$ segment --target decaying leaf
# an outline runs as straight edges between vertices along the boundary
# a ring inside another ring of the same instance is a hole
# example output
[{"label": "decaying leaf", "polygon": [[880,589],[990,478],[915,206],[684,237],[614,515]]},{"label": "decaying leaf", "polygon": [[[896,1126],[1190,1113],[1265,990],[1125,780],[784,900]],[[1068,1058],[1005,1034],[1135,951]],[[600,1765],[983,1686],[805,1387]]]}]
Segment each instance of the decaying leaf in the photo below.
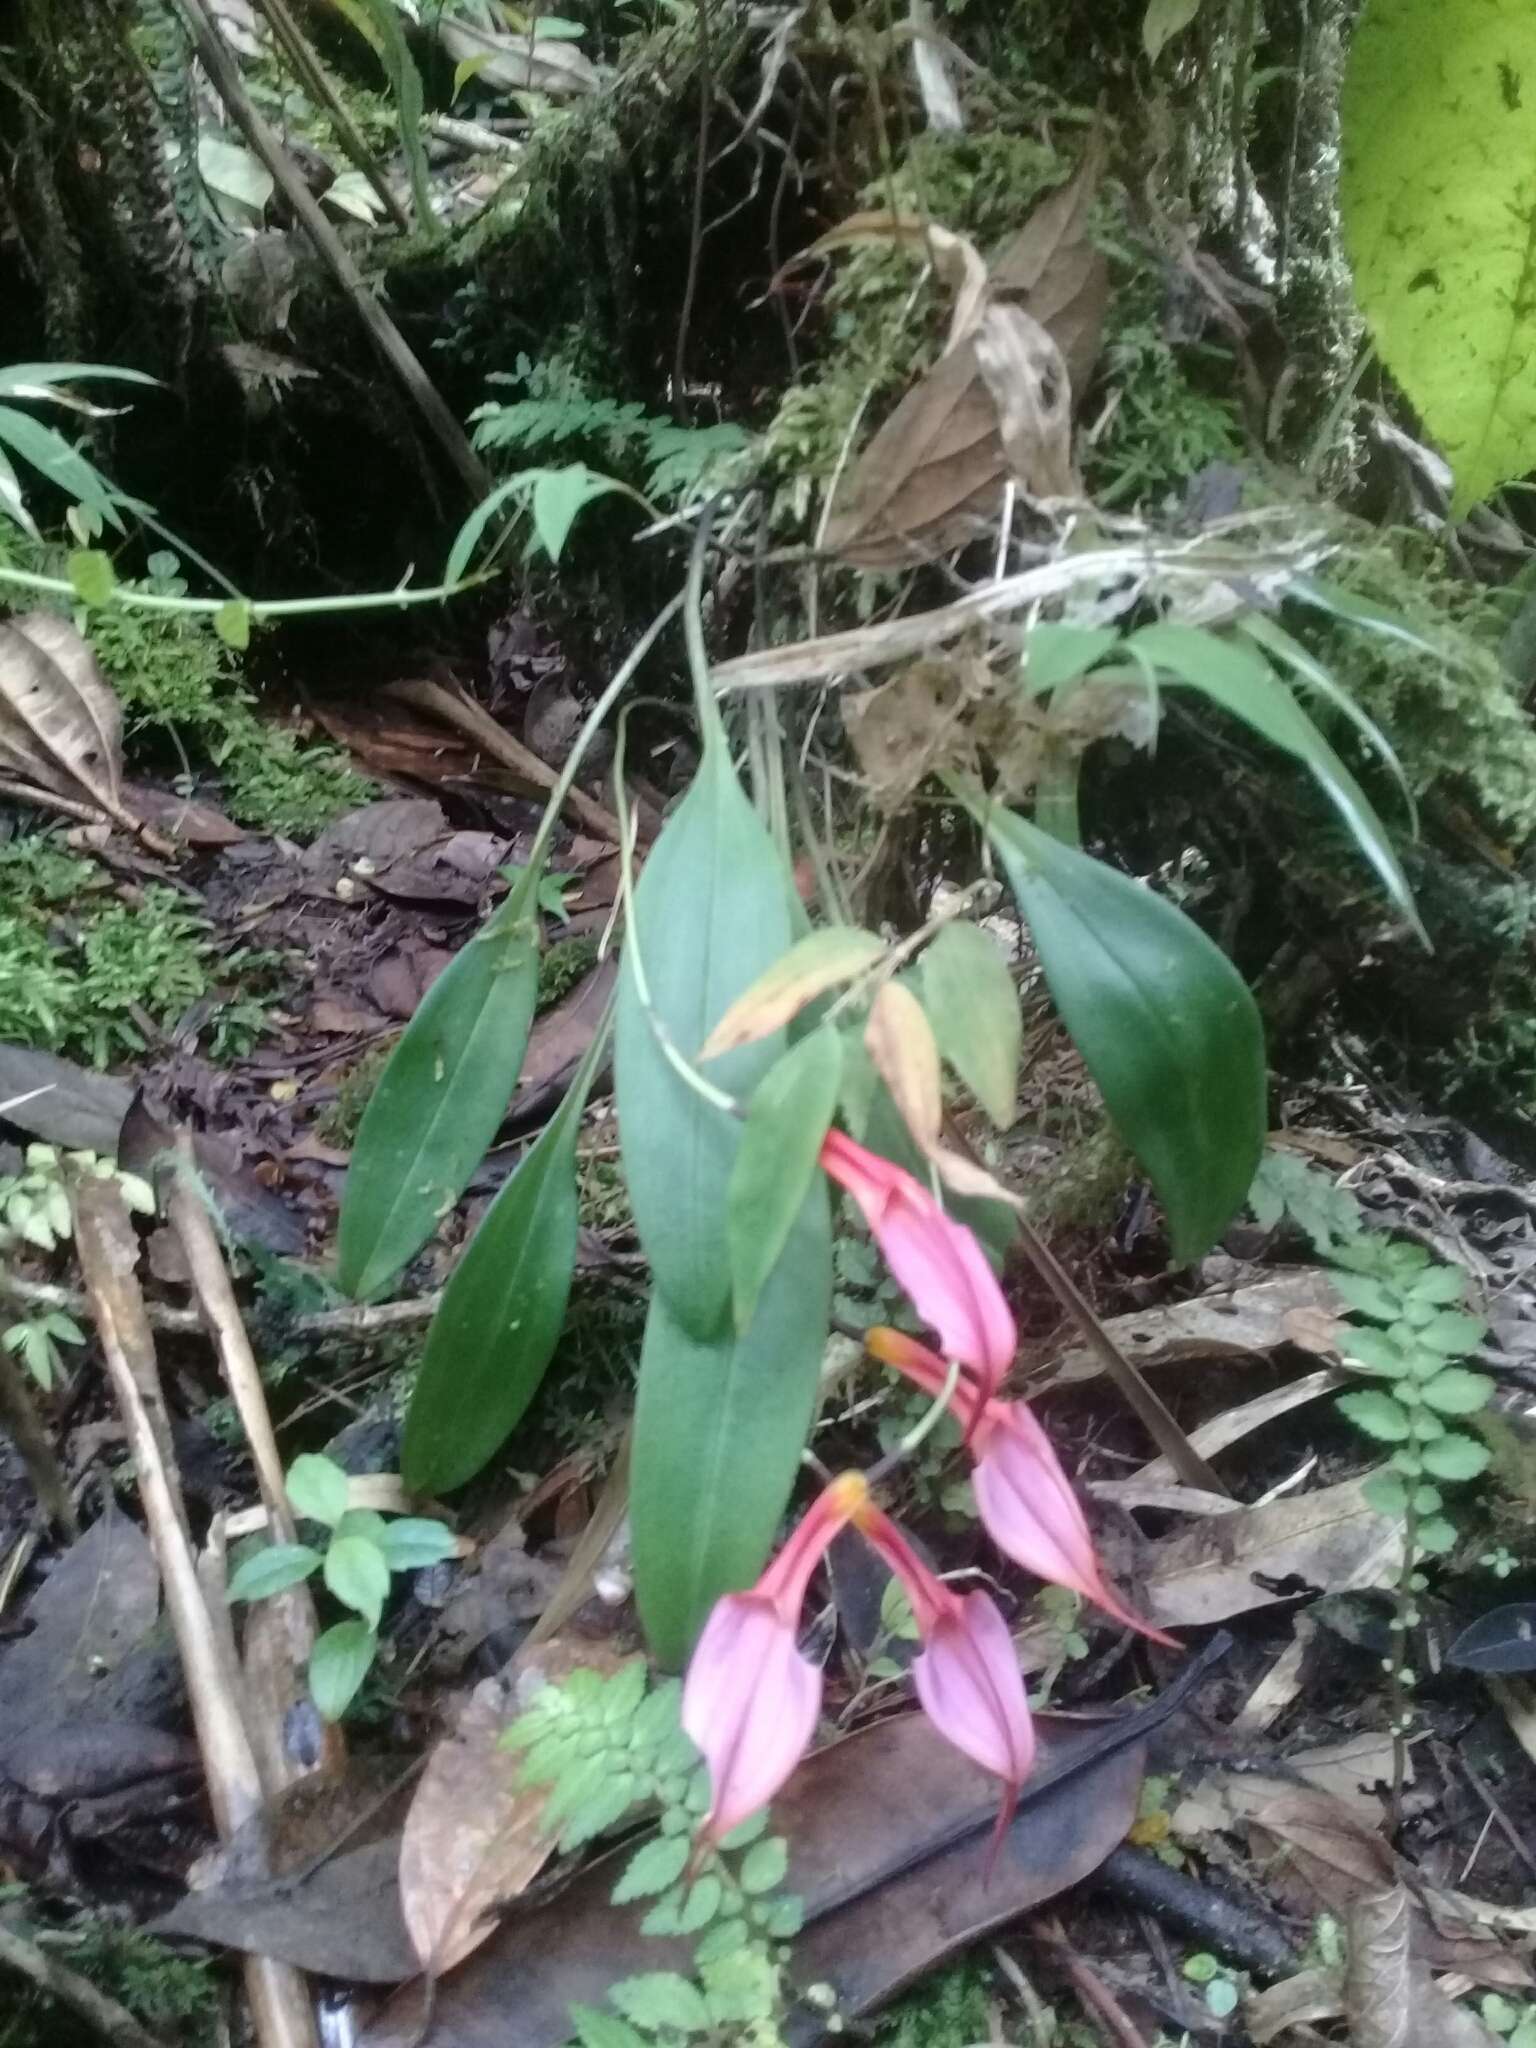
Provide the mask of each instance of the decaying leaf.
[{"label": "decaying leaf", "polygon": [[66,619],[51,613],[33,611],[0,625],[0,767],[54,794],[87,802],[162,852],[173,851],[128,811],[122,800],[122,710],[85,640]]},{"label": "decaying leaf", "polygon": [[966,728],[967,713],[991,685],[987,672],[978,662],[934,660],[916,662],[888,682],[868,691],[844,690],[840,700],[844,726],[872,798],[886,809],[899,809],[928,775],[946,769],[974,769],[974,747]]},{"label": "decaying leaf", "polygon": [[1108,261],[1090,238],[1091,213],[1104,166],[1105,148],[1102,126],[1095,124],[1082,163],[1073,178],[1041,202],[1021,231],[995,255],[988,278],[995,299],[1020,294],[1026,311],[1053,337],[1066,363],[1074,401],[1080,401],[1097,358],[1109,291]]},{"label": "decaying leaf", "polygon": [[1290,1598],[1310,1589],[1336,1591],[1394,1584],[1402,1565],[1404,1529],[1400,1518],[1379,1513],[1367,1504],[1362,1478],[1198,1523],[1157,1545],[1147,1573],[1145,1611],[1158,1626],[1203,1625]]},{"label": "decaying leaf", "polygon": [[808,1003],[871,966],[885,949],[881,938],[858,927],[838,925],[815,931],[800,940],[728,1007],[709,1034],[697,1057],[706,1061],[782,1029]]},{"label": "decaying leaf", "polygon": [[869,1012],[864,1043],[917,1147],[930,1156],[938,1146],[943,1109],[939,1051],[926,1014],[917,998],[899,982],[887,981],[878,989]]},{"label": "decaying leaf", "polygon": [[946,351],[951,350],[975,328],[987,293],[987,269],[980,254],[968,237],[915,214],[881,209],[852,215],[813,243],[796,262],[862,243],[885,242],[907,247],[930,262],[936,275],[956,293]]},{"label": "decaying leaf", "polygon": [[1345,1920],[1347,1951],[1345,1999],[1353,2048],[1408,2048],[1413,2029],[1413,1991],[1410,1961],[1410,1903],[1406,1889],[1398,1885],[1363,1894],[1353,1902]]},{"label": "decaying leaf", "polygon": [[[1215,1359],[1266,1358],[1290,1339],[1286,1318],[1297,1309],[1337,1311],[1341,1305],[1321,1267],[1298,1267],[1236,1289],[1219,1289],[1196,1299],[1109,1319],[1105,1326],[1117,1344],[1144,1368]],[[1052,1363],[1042,1385],[1074,1384],[1096,1377],[1103,1367],[1088,1346],[1072,1346]]]},{"label": "decaying leaf", "polygon": [[548,1786],[519,1787],[522,1756],[500,1748],[500,1736],[537,1690],[581,1667],[611,1673],[626,1659],[607,1645],[584,1637],[553,1639],[516,1660],[505,1676],[487,1680],[476,1686],[454,1729],[433,1750],[405,1822],[399,1853],[400,1908],[423,1972],[435,1978],[473,1952],[493,1929],[495,1907],[523,1892],[551,1855],[555,1842],[540,1826]]},{"label": "decaying leaf", "polygon": [[1011,472],[1026,492],[1035,497],[1066,497],[1079,491],[1071,460],[1071,389],[1065,359],[1049,332],[1029,313],[1011,305],[995,304],[982,313],[975,335],[977,365],[996,409],[998,435]]},{"label": "decaying leaf", "polygon": [[993,400],[980,376],[973,336],[949,351],[903,398],[850,469],[836,493],[826,527],[826,545],[859,566],[876,567],[921,560],[974,539],[998,508],[1006,467]]},{"label": "decaying leaf", "polygon": [[459,17],[446,17],[440,20],[437,31],[445,50],[456,64],[475,63],[477,79],[504,92],[533,88],[558,98],[595,92],[600,79],[590,60],[570,40],[498,33]]}]

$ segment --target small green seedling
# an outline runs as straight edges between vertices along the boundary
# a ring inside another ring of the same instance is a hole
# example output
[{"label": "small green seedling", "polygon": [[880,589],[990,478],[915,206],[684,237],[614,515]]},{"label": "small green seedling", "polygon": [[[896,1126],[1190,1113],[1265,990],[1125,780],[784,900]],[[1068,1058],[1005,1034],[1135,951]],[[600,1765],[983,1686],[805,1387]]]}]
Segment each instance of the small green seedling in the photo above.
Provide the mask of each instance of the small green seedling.
[{"label": "small green seedling", "polygon": [[1183,1966],[1183,1974],[1187,1980],[1202,1987],[1207,2008],[1215,2018],[1225,2019],[1235,2011],[1240,2000],[1241,1986],[1237,1976],[1222,1964],[1217,1957],[1207,1952],[1199,1952],[1187,1958]]},{"label": "small green seedling", "polygon": [[1509,1578],[1518,1568],[1518,1560],[1506,1546],[1500,1545],[1489,1551],[1479,1555],[1478,1564],[1501,1580]]},{"label": "small green seedling", "polygon": [[289,1500],[299,1517],[321,1524],[331,1532],[324,1551],[302,1544],[272,1544],[244,1560],[230,1579],[231,1600],[253,1600],[278,1594],[321,1570],[326,1587],[354,1616],[325,1630],[314,1645],[309,1664],[310,1692],[317,1710],[329,1721],[340,1720],[373,1664],[378,1645],[378,1627],[393,1575],[438,1563],[455,1554],[457,1540],[445,1524],[429,1519],[406,1517],[390,1520],[374,1510],[349,1508],[347,1474],[332,1460],[316,1453],[296,1457],[285,1480]]},{"label": "small green seedling", "polygon": [[118,1170],[115,1161],[84,1150],[60,1154],[54,1146],[38,1144],[27,1146],[21,1174],[0,1176],[0,1250],[20,1241],[48,1253],[72,1236],[72,1219],[65,1174],[116,1179],[128,1209],[152,1217],[156,1208],[153,1190],[148,1183],[136,1175]]},{"label": "small green seedling", "polygon": [[1501,1994],[1494,1992],[1483,1995],[1478,2008],[1481,2018],[1490,2031],[1501,2038],[1505,2048],[1536,2048],[1536,2006],[1517,2004]]},{"label": "small green seedling", "polygon": [[19,1321],[8,1327],[0,1338],[5,1350],[15,1355],[45,1391],[51,1391],[64,1366],[57,1348],[58,1344],[83,1345],[87,1338],[72,1318],[60,1311],[50,1311],[40,1315]]}]

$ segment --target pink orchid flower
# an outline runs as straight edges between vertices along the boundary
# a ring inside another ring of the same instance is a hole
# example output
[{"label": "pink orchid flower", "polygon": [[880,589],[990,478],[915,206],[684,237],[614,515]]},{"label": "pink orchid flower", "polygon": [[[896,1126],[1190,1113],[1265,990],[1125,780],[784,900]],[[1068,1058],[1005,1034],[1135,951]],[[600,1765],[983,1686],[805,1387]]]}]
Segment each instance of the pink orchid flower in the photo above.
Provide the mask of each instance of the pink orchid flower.
[{"label": "pink orchid flower", "polygon": [[941,1735],[1005,1784],[997,1836],[1009,1820],[1034,1757],[1034,1740],[1023,1683],[1006,1625],[986,1594],[957,1595],[932,1573],[873,1501],[863,1475],[849,1472],[823,1491],[753,1589],[717,1600],[694,1651],[683,1686],[682,1725],[707,1761],[713,1796],[700,1833],[717,1842],[769,1801],[788,1778],[813,1737],[823,1689],[820,1670],[800,1654],[796,1641],[803,1598],[815,1567],[841,1528],[855,1526],[887,1562],[908,1591],[924,1648],[912,1667],[919,1702]]},{"label": "pink orchid flower", "polygon": [[973,1371],[985,1395],[995,1394],[1018,1349],[1015,1323],[991,1268],[972,1230],[948,1217],[931,1194],[911,1174],[834,1129],[827,1133],[819,1156],[823,1168],[857,1203],[892,1273],[912,1301],[920,1317],[937,1331],[945,1355]]},{"label": "pink orchid flower", "polygon": [[[997,1549],[1036,1576],[1079,1593],[1122,1624],[1173,1648],[1182,1646],[1129,1611],[1105,1582],[1080,1503],[1041,1424],[1025,1403],[983,1397],[962,1379],[953,1392],[951,1405],[963,1427],[973,1464],[972,1481],[979,1516]],[[924,1345],[890,1328],[869,1330],[865,1345],[872,1355],[935,1396],[944,1389],[948,1376],[944,1361]]]}]

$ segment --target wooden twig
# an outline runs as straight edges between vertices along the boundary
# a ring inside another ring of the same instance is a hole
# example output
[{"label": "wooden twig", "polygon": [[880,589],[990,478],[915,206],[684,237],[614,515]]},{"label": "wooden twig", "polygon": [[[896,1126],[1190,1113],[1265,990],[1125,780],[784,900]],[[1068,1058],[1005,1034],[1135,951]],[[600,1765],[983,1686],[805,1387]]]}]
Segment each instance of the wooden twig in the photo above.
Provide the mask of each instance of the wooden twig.
[{"label": "wooden twig", "polygon": [[1040,1917],[1029,1922],[1031,1934],[1044,1948],[1072,1985],[1085,2007],[1106,2037],[1118,2048],[1148,2048],[1146,2037],[1126,2013],[1109,1988],[1072,1946],[1059,1920]]},{"label": "wooden twig", "polygon": [[40,1991],[67,2007],[116,2048],[166,2048],[164,2043],[145,2029],[126,2008],[5,1923],[0,1923],[0,1966],[8,1967],[32,1982]]},{"label": "wooden twig", "polygon": [[[123,1418],[145,1518],[162,1579],[167,1607],[180,1653],[215,1824],[225,1842],[263,1807],[263,1789],[222,1644],[199,1580],[174,1463],[150,1328],[136,1274],[138,1241],[116,1182],[91,1177],[74,1186],[75,1237],[88,1297],[109,1376]],[[245,1980],[259,2048],[319,2048],[313,2011],[302,1973],[270,1957],[246,1957]]]},{"label": "wooden twig", "polygon": [[426,125],[429,133],[470,153],[493,153],[515,158],[523,153],[525,145],[514,137],[501,134],[483,123],[437,114],[429,117]]},{"label": "wooden twig", "polygon": [[310,97],[327,108],[340,145],[371,185],[393,223],[405,233],[413,226],[408,211],[388,183],[379,164],[353,120],[324,67],[284,0],[255,0]]},{"label": "wooden twig", "polygon": [[[383,693],[425,712],[466,735],[493,758],[541,791],[550,792],[560,778],[542,758],[506,731],[483,708],[461,692],[453,692],[430,680],[412,679],[389,684]],[[590,831],[617,844],[622,838],[619,822],[613,814],[578,787],[572,786],[564,801],[572,816]]]},{"label": "wooden twig", "polygon": [[254,105],[204,0],[175,0],[196,41],[198,53],[221,101],[257,156],[269,172],[334,281],[349,300],[381,357],[400,379],[438,443],[473,498],[487,497],[493,481],[455,417],[360,271],[281,142]]},{"label": "wooden twig", "polygon": [[9,1436],[26,1469],[40,1507],[50,1520],[72,1538],[79,1531],[74,1507],[65,1478],[14,1354],[0,1349],[0,1428]]},{"label": "wooden twig", "polygon": [[1230,1496],[1230,1489],[1199,1452],[1158,1395],[1152,1389],[1132,1360],[1113,1342],[1103,1324],[1070,1275],[1021,1209],[1015,1208],[1020,1238],[1027,1256],[1058,1301],[1073,1316],[1087,1344],[1184,1484],[1220,1496]]},{"label": "wooden twig", "polygon": [[[193,1292],[248,1442],[272,1541],[287,1544],[297,1541],[296,1524],[286,1490],[284,1471],[258,1366],[210,1216],[199,1191],[190,1138],[184,1131],[177,1136],[180,1166],[167,1202],[167,1213],[185,1254]],[[339,1730],[330,1723],[318,1755],[302,1763],[283,1736],[289,1711],[306,1696],[308,1662],[319,1630],[310,1586],[302,1582],[252,1607],[246,1629],[244,1691],[246,1724],[265,1789],[270,1796],[307,1777],[341,1768],[345,1749]],[[221,1558],[216,1573],[221,1607],[223,1575]]]},{"label": "wooden twig", "polygon": [[[430,1321],[441,1301],[441,1289],[411,1300],[316,1311],[294,1318],[289,1328],[296,1336],[365,1339],[382,1331]],[[25,1309],[61,1312],[78,1316],[89,1312],[85,1295],[52,1283],[35,1281],[0,1268],[0,1296]],[[152,1329],[167,1335],[197,1335],[207,1327],[198,1308],[147,1302],[144,1312]]]}]

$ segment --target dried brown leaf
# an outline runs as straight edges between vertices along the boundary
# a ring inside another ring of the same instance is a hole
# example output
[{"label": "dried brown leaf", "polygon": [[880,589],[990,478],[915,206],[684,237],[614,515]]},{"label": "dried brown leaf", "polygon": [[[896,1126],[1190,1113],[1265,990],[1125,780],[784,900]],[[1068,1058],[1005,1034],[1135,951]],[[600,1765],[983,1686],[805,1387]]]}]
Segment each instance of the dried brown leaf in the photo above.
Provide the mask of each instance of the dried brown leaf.
[{"label": "dried brown leaf", "polygon": [[803,253],[808,258],[868,242],[885,242],[904,246],[927,259],[938,276],[956,295],[945,351],[953,349],[975,327],[988,291],[987,269],[980,254],[968,237],[915,214],[882,209],[857,213],[823,235]]},{"label": "dried brown leaf", "polygon": [[926,1014],[917,998],[900,982],[886,981],[877,991],[869,1012],[864,1043],[918,1149],[931,1156],[938,1150],[943,1108],[939,1050]]},{"label": "dried brown leaf", "polygon": [[1091,213],[1104,165],[1105,149],[1102,127],[1096,123],[1077,174],[1037,207],[1019,233],[998,252],[989,270],[993,294],[1022,294],[1027,311],[1053,336],[1065,360],[1074,399],[1080,398],[1097,359],[1109,289],[1108,261],[1090,240]]},{"label": "dried brown leaf", "polygon": [[510,1668],[511,1691],[499,1678],[477,1685],[453,1730],[433,1751],[406,1819],[399,1855],[400,1909],[424,1973],[437,1977],[474,1951],[494,1929],[497,1905],[521,1893],[547,1862],[555,1843],[540,1825],[549,1787],[519,1787],[522,1757],[499,1747],[502,1733],[538,1690],[582,1667],[611,1673],[627,1660],[607,1644],[567,1636],[546,1643]]},{"label": "dried brown leaf", "polygon": [[128,810],[122,800],[122,709],[84,639],[66,619],[50,613],[32,612],[0,625],[0,766],[61,798],[86,801],[163,854],[173,850]]},{"label": "dried brown leaf", "polygon": [[852,562],[872,568],[920,560],[973,539],[995,507],[1007,465],[998,431],[995,405],[980,377],[973,337],[950,350],[903,398],[847,474],[835,495],[826,530],[826,545]]},{"label": "dried brown leaf", "polygon": [[1412,2027],[1412,1983],[1410,1963],[1410,1912],[1407,1891],[1400,1885],[1365,1894],[1353,1901],[1345,1919],[1347,1950],[1345,2000],[1353,2048],[1408,2048]]},{"label": "dried brown leaf", "polygon": [[941,769],[974,770],[974,749],[965,727],[966,714],[975,700],[976,672],[958,661],[916,662],[883,685],[867,691],[845,691],[841,699],[843,722],[864,779],[874,800],[886,809],[899,810],[926,776]]},{"label": "dried brown leaf", "polygon": [[1148,1566],[1145,1607],[1148,1618],[1159,1626],[1207,1624],[1293,1597],[1302,1587],[1339,1591],[1393,1584],[1402,1564],[1404,1534],[1401,1519],[1371,1509],[1364,1495],[1365,1481],[1358,1479],[1198,1523],[1157,1545]]},{"label": "dried brown leaf", "polygon": [[1071,459],[1071,392],[1068,372],[1061,351],[1046,329],[1028,313],[1010,305],[990,305],[981,317],[975,335],[976,361],[996,409],[998,435],[1010,468],[1022,487],[1033,496],[1064,497],[1080,492]]}]

